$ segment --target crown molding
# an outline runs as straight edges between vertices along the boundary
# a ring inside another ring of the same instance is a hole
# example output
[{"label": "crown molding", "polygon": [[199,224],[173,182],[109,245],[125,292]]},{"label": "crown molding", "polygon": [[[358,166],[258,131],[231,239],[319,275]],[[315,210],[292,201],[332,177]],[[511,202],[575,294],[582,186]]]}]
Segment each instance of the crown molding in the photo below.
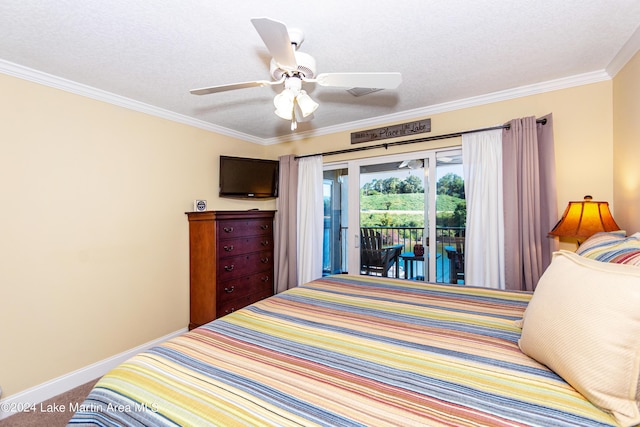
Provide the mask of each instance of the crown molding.
[{"label": "crown molding", "polygon": [[596,71],[510,89],[477,96],[396,113],[342,124],[279,138],[264,139],[264,144],[268,145],[316,136],[378,126],[400,121],[415,120],[425,116],[478,106],[528,96],[599,82],[610,80],[610,75],[604,70]]},{"label": "crown molding", "polygon": [[169,120],[238,139],[259,144],[263,144],[262,138],[239,132],[167,110],[134,100],[86,85],[6,61],[0,59],[0,73],[2,73],[47,86],[108,103]]},{"label": "crown molding", "polygon": [[[130,99],[125,97],[25,67],[11,62],[0,60],[0,72],[37,83],[126,108],[234,138],[261,145],[271,145],[286,142],[307,139],[318,136],[383,125],[393,122],[412,120],[429,115],[488,104],[587,84],[609,80],[616,74],[607,69],[529,85],[415,109],[322,128],[273,138],[262,138],[236,131]],[[635,53],[640,45],[640,27],[610,65],[611,71],[618,67],[617,72]]]},{"label": "crown molding", "polygon": [[633,34],[618,52],[616,55],[606,68],[607,73],[613,78],[640,49],[640,26],[638,26]]}]

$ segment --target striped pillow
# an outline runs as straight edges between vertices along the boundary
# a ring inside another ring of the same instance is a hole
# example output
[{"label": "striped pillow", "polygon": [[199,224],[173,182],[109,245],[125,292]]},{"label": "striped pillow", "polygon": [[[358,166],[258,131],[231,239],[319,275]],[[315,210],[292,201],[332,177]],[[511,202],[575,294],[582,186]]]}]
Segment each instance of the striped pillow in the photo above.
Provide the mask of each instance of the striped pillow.
[{"label": "striped pillow", "polygon": [[604,232],[596,233],[579,246],[576,252],[578,255],[603,262],[637,265],[640,266],[640,232],[634,234],[626,238],[623,230],[615,232]]}]

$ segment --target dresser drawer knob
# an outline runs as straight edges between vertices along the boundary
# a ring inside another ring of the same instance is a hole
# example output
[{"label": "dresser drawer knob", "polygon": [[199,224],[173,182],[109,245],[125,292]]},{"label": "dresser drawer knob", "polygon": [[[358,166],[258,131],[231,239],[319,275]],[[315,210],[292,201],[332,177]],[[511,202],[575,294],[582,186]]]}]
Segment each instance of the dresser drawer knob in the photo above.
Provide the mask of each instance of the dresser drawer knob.
[{"label": "dresser drawer knob", "polygon": [[229,233],[233,232],[234,228],[232,227],[224,227],[224,231],[228,233]]},{"label": "dresser drawer knob", "polygon": [[234,270],[234,266],[233,264],[231,265],[226,265],[225,264],[224,269],[229,272],[233,270]]},{"label": "dresser drawer knob", "polygon": [[260,279],[264,282],[268,282],[270,280],[269,276],[264,276]]},{"label": "dresser drawer knob", "polygon": [[268,246],[270,242],[267,240],[261,242],[262,246]]},{"label": "dresser drawer knob", "polygon": [[230,286],[232,287],[225,287],[224,290],[226,293],[232,293],[234,290],[234,286]]},{"label": "dresser drawer knob", "polygon": [[226,246],[225,244],[224,249],[226,252],[230,252],[233,251],[234,247],[233,245]]},{"label": "dresser drawer knob", "polygon": [[261,257],[261,261],[264,265],[265,264],[269,262],[269,258],[267,257],[263,257],[262,259]]},{"label": "dresser drawer knob", "polygon": [[261,229],[263,230],[267,230],[269,229],[269,225],[267,224],[263,224],[262,226],[261,224]]}]

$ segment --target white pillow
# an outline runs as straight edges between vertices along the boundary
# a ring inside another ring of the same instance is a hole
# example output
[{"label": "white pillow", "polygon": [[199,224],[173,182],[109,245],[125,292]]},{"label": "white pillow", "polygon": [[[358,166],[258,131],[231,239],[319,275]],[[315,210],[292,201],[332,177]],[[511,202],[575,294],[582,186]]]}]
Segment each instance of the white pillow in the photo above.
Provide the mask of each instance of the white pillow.
[{"label": "white pillow", "polygon": [[611,413],[622,426],[632,426],[640,423],[640,269],[636,266],[598,262],[567,251],[555,252],[551,264],[541,278],[524,315],[519,346],[524,353],[553,370],[594,404]]}]

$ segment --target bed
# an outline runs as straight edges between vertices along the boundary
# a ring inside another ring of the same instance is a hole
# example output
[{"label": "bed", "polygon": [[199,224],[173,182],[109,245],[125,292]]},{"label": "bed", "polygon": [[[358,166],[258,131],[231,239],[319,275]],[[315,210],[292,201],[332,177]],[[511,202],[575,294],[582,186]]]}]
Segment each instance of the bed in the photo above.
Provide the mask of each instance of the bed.
[{"label": "bed", "polygon": [[456,285],[443,285],[367,276],[337,275],[319,279],[261,301],[170,340],[130,359],[101,378],[69,423],[73,425],[232,426],[505,426],[617,426],[616,418],[589,401],[552,370],[523,353],[518,344],[522,331],[520,322],[533,294]]}]

